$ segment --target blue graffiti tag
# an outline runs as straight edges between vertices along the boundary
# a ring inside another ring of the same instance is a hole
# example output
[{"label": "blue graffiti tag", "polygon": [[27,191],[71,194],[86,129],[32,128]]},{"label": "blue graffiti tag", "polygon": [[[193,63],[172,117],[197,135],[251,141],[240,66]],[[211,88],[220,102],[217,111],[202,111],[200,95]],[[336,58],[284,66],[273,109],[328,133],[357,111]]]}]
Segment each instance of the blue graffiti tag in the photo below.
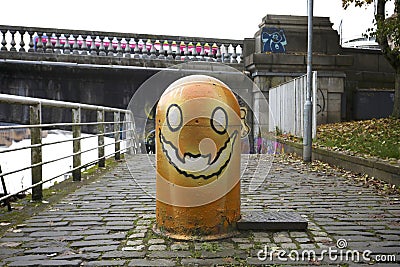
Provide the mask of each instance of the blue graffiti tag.
[{"label": "blue graffiti tag", "polygon": [[282,29],[272,28],[263,28],[261,35],[262,39],[263,48],[263,52],[280,53],[284,53],[286,52],[285,45],[287,45],[286,37],[284,32]]}]

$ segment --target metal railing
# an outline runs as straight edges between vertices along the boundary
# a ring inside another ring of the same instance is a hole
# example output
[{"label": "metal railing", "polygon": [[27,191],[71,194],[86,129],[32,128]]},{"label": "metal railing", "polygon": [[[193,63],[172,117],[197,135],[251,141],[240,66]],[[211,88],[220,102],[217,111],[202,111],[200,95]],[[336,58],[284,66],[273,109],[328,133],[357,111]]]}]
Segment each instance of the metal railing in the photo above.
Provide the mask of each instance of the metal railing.
[{"label": "metal railing", "polygon": [[[99,167],[104,167],[107,157],[114,156],[117,161],[121,158],[121,153],[136,153],[138,149],[136,145],[133,117],[131,111],[108,107],[51,100],[3,94],[0,94],[0,103],[3,104],[29,106],[30,125],[6,125],[0,126],[0,132],[14,130],[29,129],[31,145],[9,149],[0,150],[0,154],[23,150],[30,150],[31,158],[30,165],[16,169],[6,171],[2,173],[0,164],[0,174],[3,190],[3,195],[0,200],[9,206],[8,199],[26,191],[32,189],[32,200],[39,201],[43,199],[42,185],[59,177],[71,174],[73,181],[80,181],[82,170],[87,167],[97,163]],[[15,192],[8,193],[3,180],[10,175],[30,169],[32,182],[30,186],[25,187]],[[71,111],[72,122],[42,123],[42,107],[50,108],[54,108]],[[72,142],[73,150],[72,154],[66,155],[48,160],[44,161],[42,155],[42,147],[63,143]],[[50,178],[43,179],[43,171],[42,167],[48,164],[67,159],[72,157],[72,168],[65,172],[58,173]],[[44,129],[72,129],[72,138],[42,143],[42,137],[45,131]],[[90,138],[97,138],[97,147],[81,150],[81,141]],[[82,154],[95,150],[99,151],[98,152],[97,158],[82,165]],[[89,112],[96,112],[97,121],[91,121],[81,122],[82,111]],[[82,135],[82,126],[87,127],[95,127],[95,134],[88,134]],[[105,148],[114,144],[114,149],[112,153],[106,154]],[[105,137],[112,136],[112,141],[105,145]],[[107,114],[109,119],[109,121],[105,120]],[[105,126],[110,126],[108,132]]]},{"label": "metal railing", "polygon": [[[303,132],[304,104],[306,97],[306,87],[307,75],[303,75],[280,85],[269,90],[269,103],[270,107],[269,120],[269,131],[275,131],[276,127],[284,133],[292,134],[296,136],[303,137]],[[313,101],[312,116],[312,137],[316,138],[316,128],[317,88],[317,72],[314,70],[312,77],[313,88],[312,97]]]},{"label": "metal railing", "polygon": [[88,56],[88,61],[92,60],[89,56],[98,57],[128,58],[150,60],[179,61],[213,61],[233,64],[243,62],[243,40],[239,40],[182,36],[159,35],[145,34],[92,31],[31,27],[0,25],[1,45],[0,51],[39,53],[62,55],[77,55]]}]

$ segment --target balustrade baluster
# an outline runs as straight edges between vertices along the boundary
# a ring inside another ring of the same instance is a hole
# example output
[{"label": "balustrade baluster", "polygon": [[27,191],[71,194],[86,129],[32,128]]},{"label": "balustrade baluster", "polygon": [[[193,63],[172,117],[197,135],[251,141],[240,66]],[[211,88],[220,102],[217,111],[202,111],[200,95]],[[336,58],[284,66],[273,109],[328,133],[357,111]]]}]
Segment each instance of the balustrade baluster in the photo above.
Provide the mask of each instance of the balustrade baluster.
[{"label": "balustrade baluster", "polygon": [[65,38],[65,41],[63,49],[63,53],[66,54],[66,55],[71,54],[71,48],[69,40],[70,42],[70,34],[64,34]]},{"label": "balustrade baluster", "polygon": [[29,47],[28,52],[35,52],[34,47],[34,42],[33,38],[34,32],[30,31],[28,31],[29,39]]},{"label": "balustrade baluster", "polygon": [[139,38],[137,43],[136,41],[137,40],[133,39],[134,51],[134,59],[139,59],[140,57],[139,41]]},{"label": "balustrade baluster", "polygon": [[240,60],[241,64],[243,61],[243,46],[241,45],[238,46],[242,49],[239,50],[241,50],[240,57],[239,56]]},{"label": "balustrade baluster", "polygon": [[221,44],[217,43],[217,45],[216,43],[217,47],[216,58],[217,58],[216,61],[218,62],[222,62],[221,56],[222,58],[221,51]]},{"label": "balustrade baluster", "polygon": [[0,30],[0,31],[2,34],[2,40],[1,45],[2,43],[1,51],[7,51],[7,46],[6,48],[7,42],[5,36],[5,35],[7,31],[8,30]]},{"label": "balustrade baluster", "polygon": [[38,32],[38,40],[36,46],[37,49],[36,50],[37,52],[42,53],[44,52],[42,38],[43,33],[42,32]]},{"label": "balustrade baluster", "polygon": [[116,37],[117,41],[117,47],[116,52],[118,57],[122,57],[123,55],[123,53],[121,52],[123,52],[121,44],[122,37]]},{"label": "balustrade baluster", "polygon": [[99,36],[100,40],[99,55],[100,56],[105,56],[107,55],[105,51],[104,42],[104,40],[105,36]]},{"label": "balustrade baluster", "polygon": [[87,35],[81,35],[82,39],[81,51],[81,55],[88,55],[87,39]]},{"label": "balustrade baluster", "polygon": [[200,55],[200,59],[201,61],[205,61],[206,59],[205,58],[205,54],[204,47],[205,43],[203,44],[204,43],[200,43],[201,48]]},{"label": "balustrade baluster", "polygon": [[154,42],[150,41],[151,46],[150,51],[150,59],[154,59],[158,58],[156,56],[156,50],[154,46]]},{"label": "balustrade baluster", "polygon": [[231,45],[233,46],[233,53],[231,57],[232,58],[231,62],[234,63],[238,63],[237,58],[237,52],[236,50],[238,45],[236,44]]},{"label": "balustrade baluster", "polygon": [[55,51],[54,49],[55,54],[60,54],[61,52],[61,48],[60,41],[61,33],[55,33],[56,38]]},{"label": "balustrade baluster", "polygon": [[142,58],[145,59],[147,59],[149,56],[148,55],[147,42],[144,42],[143,40],[143,45],[141,50],[142,54]]},{"label": "balustrade baluster", "polygon": [[165,60],[165,51],[163,47],[165,42],[164,43],[161,39],[160,44],[160,46],[158,59],[163,60]]},{"label": "balustrade baluster", "polygon": [[224,44],[225,50],[223,62],[226,63],[230,63],[229,47],[229,44],[226,44],[225,46]]},{"label": "balustrade baluster", "polygon": [[93,56],[97,56],[97,51],[96,40],[96,36],[90,36],[91,40],[90,51],[90,55]]},{"label": "balustrade baluster", "polygon": [[189,43],[190,42],[184,44],[185,46],[184,50],[184,54],[185,58],[184,56],[184,61],[188,61],[190,60],[189,56],[190,52],[189,54],[189,47],[188,49]]},{"label": "balustrade baluster", "polygon": [[131,38],[125,38],[126,43],[125,50],[124,48],[125,55],[123,55],[127,58],[131,58],[131,51],[130,42]]},{"label": "balustrade baluster", "polygon": [[46,33],[47,37],[47,40],[45,48],[45,52],[47,53],[51,53],[55,52],[53,50],[53,46],[51,42],[51,40],[52,34]]},{"label": "balustrade baluster", "polygon": [[213,62],[214,60],[213,48],[213,44],[209,43],[209,50],[207,56],[207,61],[209,62]]},{"label": "balustrade baluster", "polygon": [[25,47],[24,36],[26,31],[24,30],[19,30],[20,38],[21,38],[20,41],[20,45],[19,52],[26,52]]},{"label": "balustrade baluster", "polygon": [[166,59],[168,60],[172,60],[175,58],[173,58],[172,43],[171,45],[172,41],[167,41],[168,46],[167,55]]},{"label": "balustrade baluster", "polygon": [[193,42],[192,57],[191,61],[192,59],[192,61],[196,61],[198,60],[197,55],[198,55],[197,50],[197,46],[196,42]]},{"label": "balustrade baluster", "polygon": [[11,46],[10,51],[16,52],[17,51],[15,47],[16,45],[15,39],[15,35],[16,31],[14,30],[10,30],[11,36],[11,44],[10,42]]},{"label": "balustrade baluster", "polygon": [[112,44],[114,37],[108,37],[109,42],[108,46],[107,55],[110,56],[114,56],[114,51],[113,42]]},{"label": "balustrade baluster", "polygon": [[176,51],[175,60],[177,61],[181,61],[181,43],[183,42],[179,41],[177,42],[176,43]]}]

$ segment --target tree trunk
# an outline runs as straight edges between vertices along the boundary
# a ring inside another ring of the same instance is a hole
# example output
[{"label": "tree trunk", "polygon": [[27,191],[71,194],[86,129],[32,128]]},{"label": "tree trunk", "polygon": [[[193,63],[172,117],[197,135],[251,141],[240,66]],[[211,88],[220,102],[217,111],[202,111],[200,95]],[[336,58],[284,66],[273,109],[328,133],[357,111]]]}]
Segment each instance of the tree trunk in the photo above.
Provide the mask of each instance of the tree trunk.
[{"label": "tree trunk", "polygon": [[394,101],[394,105],[392,115],[395,118],[400,119],[400,68],[399,66],[396,70],[395,79],[395,88]]}]

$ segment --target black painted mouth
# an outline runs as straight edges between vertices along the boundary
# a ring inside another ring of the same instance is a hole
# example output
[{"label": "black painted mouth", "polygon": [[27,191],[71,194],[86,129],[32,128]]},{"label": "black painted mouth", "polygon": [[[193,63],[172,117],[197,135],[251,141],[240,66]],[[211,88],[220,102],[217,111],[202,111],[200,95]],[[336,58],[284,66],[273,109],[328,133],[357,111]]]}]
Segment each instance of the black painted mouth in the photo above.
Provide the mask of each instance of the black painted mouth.
[{"label": "black painted mouth", "polygon": [[[233,149],[238,133],[237,129],[229,136],[222,147],[217,151],[215,158],[211,161],[211,154],[204,155],[200,154],[193,154],[189,152],[185,152],[182,158],[179,154],[178,148],[162,134],[161,129],[159,129],[159,137],[162,149],[169,162],[178,172],[186,177],[196,179],[202,178],[206,180],[215,176],[219,176],[227,166],[229,163],[232,155]],[[201,166],[196,169],[193,167],[198,167],[199,164]]]}]

